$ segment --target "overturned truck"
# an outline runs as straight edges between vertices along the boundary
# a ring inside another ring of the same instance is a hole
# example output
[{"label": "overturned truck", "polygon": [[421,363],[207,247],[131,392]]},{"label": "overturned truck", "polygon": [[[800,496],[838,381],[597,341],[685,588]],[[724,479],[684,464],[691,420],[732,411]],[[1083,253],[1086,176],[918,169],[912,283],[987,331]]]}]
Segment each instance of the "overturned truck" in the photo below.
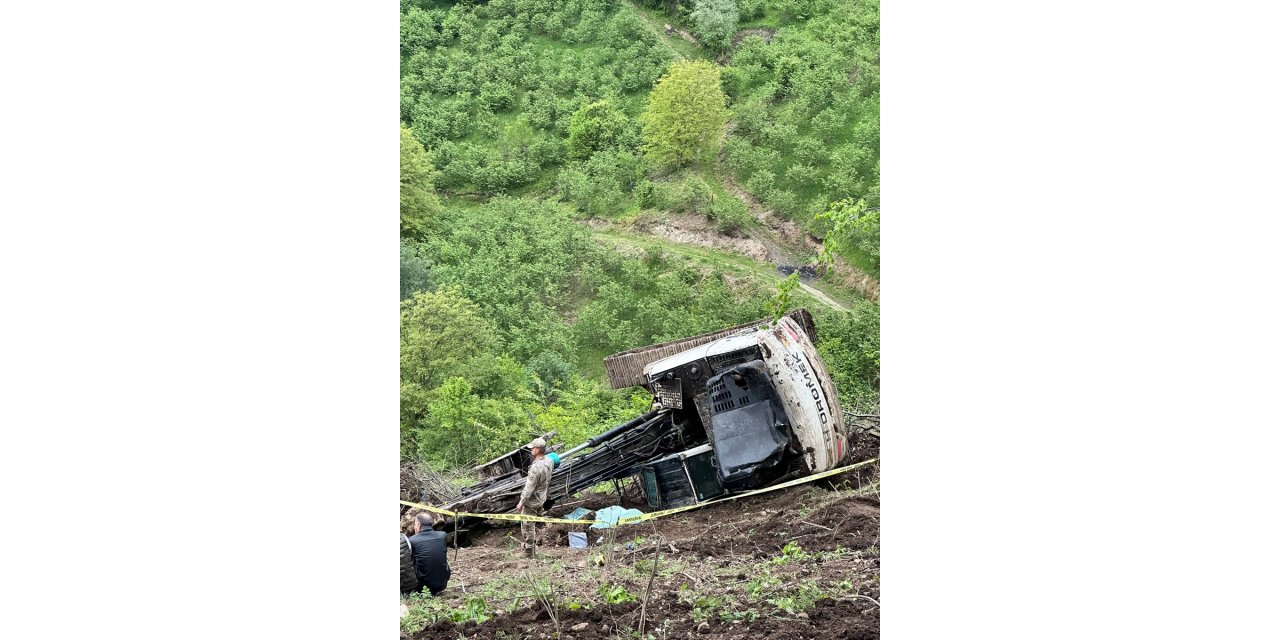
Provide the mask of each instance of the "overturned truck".
[{"label": "overturned truck", "polygon": [[[774,323],[760,321],[707,334],[623,352],[604,359],[608,378],[613,389],[642,386],[654,395],[653,410],[563,452],[553,445],[551,455],[559,460],[550,482],[546,508],[600,482],[638,476],[648,505],[661,509],[711,501],[736,493],[835,468],[847,455],[845,427],[834,387],[814,346],[816,338],[811,314],[796,309]],[[524,446],[476,467],[484,479],[441,507],[455,511],[498,513],[514,511],[532,458]]]}]

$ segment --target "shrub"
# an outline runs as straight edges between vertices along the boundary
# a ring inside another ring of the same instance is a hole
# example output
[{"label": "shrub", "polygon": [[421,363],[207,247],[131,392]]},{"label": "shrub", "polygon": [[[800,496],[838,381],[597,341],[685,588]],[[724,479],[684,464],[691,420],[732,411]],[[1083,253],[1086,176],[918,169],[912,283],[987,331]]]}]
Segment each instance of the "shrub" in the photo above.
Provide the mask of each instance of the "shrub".
[{"label": "shrub", "polygon": [[689,176],[680,181],[655,184],[654,191],[655,204],[657,208],[678,212],[709,215],[715,197],[710,187],[699,177]]},{"label": "shrub", "polygon": [[764,16],[765,0],[737,0],[737,4],[740,19],[746,20],[750,20]]},{"label": "shrub", "polygon": [[717,223],[717,227],[724,233],[735,234],[749,225],[754,220],[746,205],[741,201],[731,196],[717,198],[710,208],[710,217]]}]

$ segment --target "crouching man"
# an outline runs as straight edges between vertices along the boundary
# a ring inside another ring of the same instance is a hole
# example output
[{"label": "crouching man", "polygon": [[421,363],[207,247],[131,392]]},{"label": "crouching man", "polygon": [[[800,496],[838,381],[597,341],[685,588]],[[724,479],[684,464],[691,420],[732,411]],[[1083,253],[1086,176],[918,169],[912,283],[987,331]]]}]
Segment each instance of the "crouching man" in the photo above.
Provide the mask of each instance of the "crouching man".
[{"label": "crouching man", "polygon": [[414,536],[403,537],[401,542],[402,550],[401,557],[402,593],[405,593],[405,587],[413,584],[405,577],[405,547],[408,546],[408,555],[411,559],[413,571],[416,575],[417,586],[409,592],[428,590],[434,596],[445,590],[451,574],[447,561],[446,533],[433,529],[434,519],[430,513],[416,513],[414,526],[415,532]]}]

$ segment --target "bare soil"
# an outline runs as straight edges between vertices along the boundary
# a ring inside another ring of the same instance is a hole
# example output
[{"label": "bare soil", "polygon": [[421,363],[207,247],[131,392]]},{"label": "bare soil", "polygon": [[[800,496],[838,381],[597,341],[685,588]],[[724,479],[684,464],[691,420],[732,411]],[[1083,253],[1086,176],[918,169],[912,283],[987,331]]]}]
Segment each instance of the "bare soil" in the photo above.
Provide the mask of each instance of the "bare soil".
[{"label": "bare soil", "polygon": [[712,222],[704,216],[696,214],[671,214],[663,219],[643,219],[636,221],[635,230],[663,238],[673,243],[711,248],[739,254],[761,262],[776,262],[783,254],[779,247],[768,244],[763,239],[733,237],[720,233]]},{"label": "bare soil", "polygon": [[[879,524],[878,463],[818,482],[721,503],[607,532],[589,530],[590,548],[582,550],[567,547],[567,531],[584,529],[577,525],[548,526],[537,558],[524,559],[517,542],[518,529],[507,527],[475,532],[468,546],[449,550],[453,578],[434,606],[464,610],[469,598],[483,597],[490,617],[482,623],[441,620],[412,625],[400,637],[421,640],[431,638],[554,639],[558,620],[562,638],[635,638],[655,555],[659,558],[645,615],[646,633],[657,639],[682,638],[744,639],[765,636],[781,640],[879,638]],[[617,493],[583,493],[578,504],[560,505],[555,514],[583,505],[592,509],[619,503]],[[551,580],[556,622],[536,597],[528,578]],[[878,456],[878,438],[850,443],[858,457]],[[605,593],[618,586],[635,599],[610,603]],[[624,505],[650,510],[624,490]]]},{"label": "bare soil", "polygon": [[777,28],[752,28],[739,31],[732,39],[733,48],[737,48],[742,41],[751,36],[758,36],[767,44],[771,43],[777,31]]}]

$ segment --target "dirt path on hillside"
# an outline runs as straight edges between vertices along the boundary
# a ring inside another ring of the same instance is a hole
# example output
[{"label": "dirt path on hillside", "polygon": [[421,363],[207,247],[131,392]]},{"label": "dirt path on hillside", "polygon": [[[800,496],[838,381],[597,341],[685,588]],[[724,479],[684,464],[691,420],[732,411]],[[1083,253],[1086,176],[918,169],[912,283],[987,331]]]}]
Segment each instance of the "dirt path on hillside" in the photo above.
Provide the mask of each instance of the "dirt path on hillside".
[{"label": "dirt path on hillside", "polygon": [[[795,256],[799,251],[803,255],[814,255],[822,250],[822,242],[802,229],[799,225],[778,215],[739,185],[729,173],[727,167],[722,167],[717,177],[725,189],[747,205],[749,210],[757,220]],[[877,279],[838,257],[830,268],[832,281],[838,285],[855,289],[867,299],[873,301],[879,301],[880,286]],[[822,296],[815,289],[815,296]],[[797,261],[792,264],[804,264]]]},{"label": "dirt path on hillside", "polygon": [[827,305],[837,310],[844,312],[849,312],[848,308],[828,296],[822,292],[801,281],[796,282],[805,292],[821,301]]},{"label": "dirt path on hillside", "polygon": [[[680,60],[687,60],[686,56],[675,48],[667,41],[667,37],[663,29],[654,23],[650,18],[647,13],[635,6],[631,0],[624,0],[624,2],[641,20],[658,39],[664,47],[670,51]],[[689,42],[696,44],[696,39],[685,32],[681,31],[681,35]]]},{"label": "dirt path on hillside", "polygon": [[[706,217],[693,214],[670,214],[668,218],[656,220],[640,220],[627,230],[661,238],[673,244],[699,247],[738,254],[762,263],[783,267],[806,263],[796,259],[791,252],[765,234],[758,232],[753,237],[739,238],[722,235]],[[821,303],[842,312],[849,311],[848,307],[801,280],[798,286]],[[627,228],[601,219],[592,219],[587,226],[599,230],[623,229]],[[786,277],[779,268],[772,275],[780,281]]]}]

